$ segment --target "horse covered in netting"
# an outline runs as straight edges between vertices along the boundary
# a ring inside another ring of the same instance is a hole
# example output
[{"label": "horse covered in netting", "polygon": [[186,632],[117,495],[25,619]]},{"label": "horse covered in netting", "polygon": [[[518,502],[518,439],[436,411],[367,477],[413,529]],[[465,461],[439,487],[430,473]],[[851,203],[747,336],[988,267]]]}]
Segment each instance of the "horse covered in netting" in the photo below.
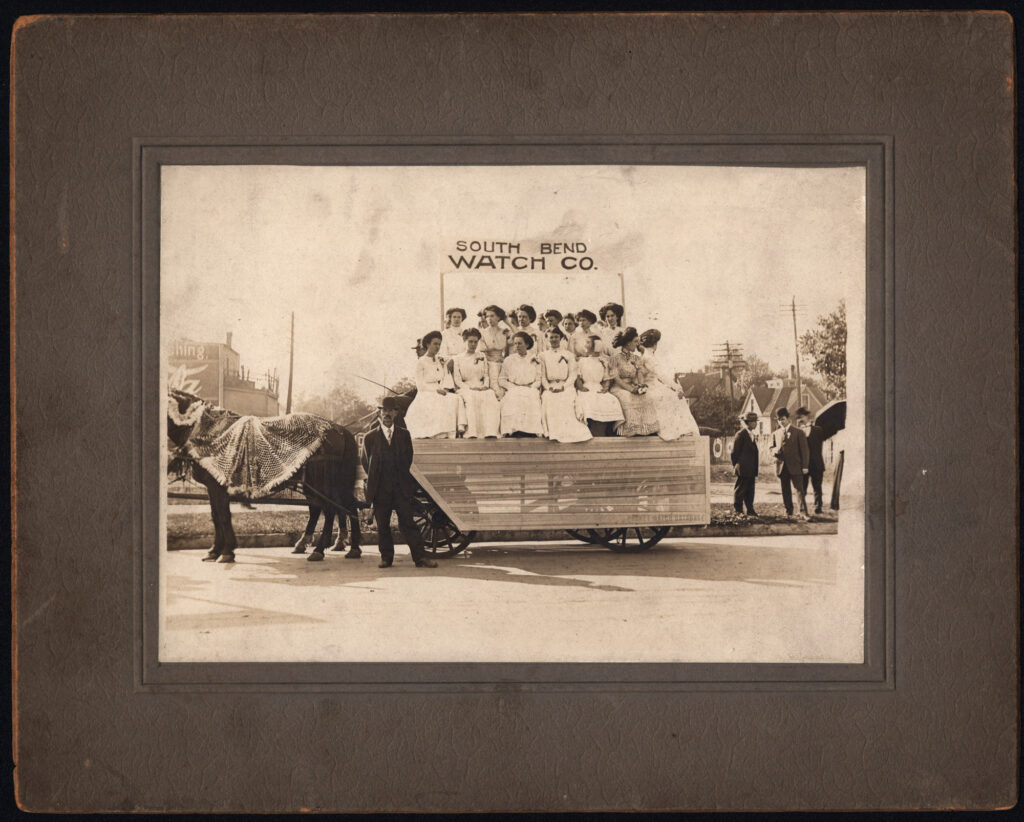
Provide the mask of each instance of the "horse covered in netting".
[{"label": "horse covered in netting", "polygon": [[231,495],[251,500],[263,497],[287,486],[299,489],[307,499],[312,523],[315,510],[324,512],[324,528],[308,560],[323,560],[325,549],[332,544],[334,518],[339,519],[339,529],[343,531],[346,516],[350,525],[352,553],[358,554],[361,535],[357,510],[365,506],[354,497],[359,455],[355,438],[346,428],[314,414],[298,413],[269,418],[245,416],[209,404],[193,394],[174,386],[168,388],[167,435],[173,446],[167,472],[181,477],[191,470],[192,477],[208,489],[216,540],[203,561],[233,562],[237,541],[232,525],[229,503]]}]

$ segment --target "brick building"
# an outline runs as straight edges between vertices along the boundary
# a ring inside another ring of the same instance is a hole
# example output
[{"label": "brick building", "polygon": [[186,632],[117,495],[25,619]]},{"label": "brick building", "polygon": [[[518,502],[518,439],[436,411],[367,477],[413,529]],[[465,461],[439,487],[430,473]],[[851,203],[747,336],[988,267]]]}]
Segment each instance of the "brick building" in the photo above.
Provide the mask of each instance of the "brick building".
[{"label": "brick building", "polygon": [[191,378],[199,384],[198,394],[203,400],[242,415],[265,416],[276,416],[280,414],[277,373],[268,373],[253,377],[248,369],[242,368],[239,353],[232,348],[232,333],[228,332],[224,343],[201,342],[181,337],[173,342],[169,357],[169,366],[173,370],[183,365],[190,369]]}]

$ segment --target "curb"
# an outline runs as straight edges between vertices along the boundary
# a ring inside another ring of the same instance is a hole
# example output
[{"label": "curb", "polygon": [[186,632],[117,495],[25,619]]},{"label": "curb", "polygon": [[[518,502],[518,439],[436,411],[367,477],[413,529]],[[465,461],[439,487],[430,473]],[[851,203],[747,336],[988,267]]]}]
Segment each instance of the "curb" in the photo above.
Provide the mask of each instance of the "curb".
[{"label": "curb", "polygon": [[[670,529],[667,538],[699,538],[802,535],[829,535],[838,533],[838,522],[832,521],[804,523],[690,526],[676,526]],[[536,530],[532,531],[500,531],[478,532],[475,542],[513,542],[566,541],[571,539],[564,530]],[[284,547],[293,545],[301,537],[301,531],[275,533],[238,535],[238,547],[243,548]],[[209,549],[213,539],[213,533],[209,535],[189,536],[167,536],[167,550]],[[361,542],[363,546],[378,545],[376,532],[364,532]],[[396,543],[401,544],[402,538],[400,533],[395,533]]]}]

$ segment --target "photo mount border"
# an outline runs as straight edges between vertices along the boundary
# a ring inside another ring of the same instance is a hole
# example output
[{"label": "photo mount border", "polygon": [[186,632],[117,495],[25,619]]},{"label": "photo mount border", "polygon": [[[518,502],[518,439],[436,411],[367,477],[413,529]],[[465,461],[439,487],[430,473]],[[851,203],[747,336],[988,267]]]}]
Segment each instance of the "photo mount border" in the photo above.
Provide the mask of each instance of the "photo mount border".
[{"label": "photo mount border", "polygon": [[[623,137],[458,138],[454,137],[236,140],[136,138],[133,142],[133,291],[134,533],[138,547],[133,565],[135,692],[532,692],[894,690],[893,551],[895,532],[893,436],[894,424],[893,138],[889,136],[720,136],[689,139],[652,135]],[[477,663],[329,662],[162,663],[158,660],[160,484],[160,389],[159,344],[160,166],[165,165],[251,165],[303,166],[502,165],[683,165],[749,167],[820,167],[863,166],[866,170],[866,267],[865,480],[864,663],[560,663],[516,662]]]}]

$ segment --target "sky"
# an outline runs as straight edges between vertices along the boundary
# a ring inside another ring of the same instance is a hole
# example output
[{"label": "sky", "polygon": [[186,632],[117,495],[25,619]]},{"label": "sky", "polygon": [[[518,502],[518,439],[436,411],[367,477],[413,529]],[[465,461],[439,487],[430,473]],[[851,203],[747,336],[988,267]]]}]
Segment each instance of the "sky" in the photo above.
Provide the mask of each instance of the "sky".
[{"label": "sky", "polygon": [[[538,309],[594,310],[625,292],[625,325],[662,330],[659,360],[674,371],[699,370],[726,340],[786,371],[794,361],[793,318],[787,307],[795,296],[801,333],[846,298],[852,345],[862,339],[865,274],[865,173],[863,167],[811,168],[678,166],[245,166],[163,166],[161,178],[161,334],[164,347],[178,337],[217,343],[230,331],[243,365],[255,374],[277,368],[283,397],[287,382],[290,314],[295,313],[294,394],[313,395],[345,383],[369,400],[382,392],[367,379],[387,383],[415,374],[415,338],[441,326],[442,274],[445,303],[476,311],[492,301],[506,307],[528,300]],[[517,244],[504,265],[492,254],[494,269],[457,267],[452,259],[480,257],[468,249],[472,242]],[[570,244],[573,251],[541,254],[552,243]],[[528,270],[511,272],[512,261]]]}]

